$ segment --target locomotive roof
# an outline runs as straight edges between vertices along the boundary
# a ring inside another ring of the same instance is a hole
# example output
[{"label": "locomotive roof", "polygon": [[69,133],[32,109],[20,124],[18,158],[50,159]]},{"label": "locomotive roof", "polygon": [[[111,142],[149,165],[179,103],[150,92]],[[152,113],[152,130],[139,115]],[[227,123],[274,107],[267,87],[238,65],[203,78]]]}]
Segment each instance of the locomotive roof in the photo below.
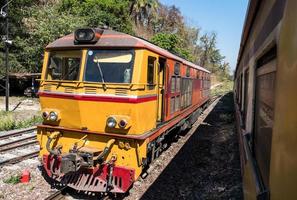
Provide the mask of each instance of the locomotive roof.
[{"label": "locomotive roof", "polygon": [[205,72],[210,73],[211,72],[202,67],[192,63],[173,54],[168,51],[161,48],[143,39],[136,37],[123,33],[111,30],[103,30],[102,34],[97,42],[93,44],[74,44],[74,34],[70,34],[54,41],[47,46],[46,49],[69,48],[67,49],[84,48],[92,48],[96,47],[105,48],[144,48],[150,50],[167,58],[173,59],[182,63],[188,66],[201,70]]}]

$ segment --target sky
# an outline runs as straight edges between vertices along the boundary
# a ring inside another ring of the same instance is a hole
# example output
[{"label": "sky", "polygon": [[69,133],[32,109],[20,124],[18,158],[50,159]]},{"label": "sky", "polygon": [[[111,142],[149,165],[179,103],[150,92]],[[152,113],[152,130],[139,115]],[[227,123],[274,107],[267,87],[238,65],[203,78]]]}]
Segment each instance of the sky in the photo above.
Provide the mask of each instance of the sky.
[{"label": "sky", "polygon": [[226,61],[230,63],[232,71],[235,69],[237,61],[237,57],[239,49],[242,31],[248,4],[248,0],[160,0],[161,3],[168,5],[174,5],[180,9],[187,22],[190,26],[200,27],[202,32],[200,33],[209,33],[213,31],[217,33],[217,37],[218,41],[217,46],[220,50],[222,55],[226,56]]}]

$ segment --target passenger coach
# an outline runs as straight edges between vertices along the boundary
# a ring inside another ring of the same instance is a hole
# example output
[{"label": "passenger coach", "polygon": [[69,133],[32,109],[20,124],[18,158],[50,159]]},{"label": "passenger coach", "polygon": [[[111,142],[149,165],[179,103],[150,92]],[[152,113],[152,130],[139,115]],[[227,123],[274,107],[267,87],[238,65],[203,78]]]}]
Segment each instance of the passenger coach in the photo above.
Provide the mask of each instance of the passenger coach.
[{"label": "passenger coach", "polygon": [[109,30],[97,29],[78,29],[75,33],[64,37],[53,42],[46,47],[39,94],[42,110],[43,124],[38,127],[38,139],[41,147],[40,156],[45,170],[48,176],[64,185],[83,191],[96,192],[109,192],[122,193],[126,192],[140,175],[145,167],[157,157],[162,150],[164,141],[172,129],[184,130],[193,124],[209,100],[210,72],[146,41],[126,34]]},{"label": "passenger coach", "polygon": [[282,199],[287,200],[297,198],[297,108],[297,87],[296,83],[297,77],[297,0],[268,0],[264,1],[256,0],[251,0],[249,6],[242,37],[237,67],[235,74],[235,95],[237,118],[237,128],[239,135],[244,192],[244,199],[269,199],[278,200]]}]

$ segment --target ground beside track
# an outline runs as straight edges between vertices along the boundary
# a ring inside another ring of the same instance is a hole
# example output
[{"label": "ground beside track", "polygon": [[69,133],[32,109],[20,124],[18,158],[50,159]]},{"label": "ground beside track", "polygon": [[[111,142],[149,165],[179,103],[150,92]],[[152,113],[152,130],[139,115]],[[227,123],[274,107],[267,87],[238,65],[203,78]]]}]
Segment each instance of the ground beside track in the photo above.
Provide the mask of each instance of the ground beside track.
[{"label": "ground beside track", "polygon": [[234,129],[233,93],[228,93],[221,98],[206,118],[201,122],[196,122],[198,127],[190,131],[189,135],[182,137],[179,141],[175,143],[165,152],[161,156],[154,164],[154,168],[148,177],[137,182],[132,190],[130,195],[125,198],[130,200],[139,199],[147,200],[150,199],[189,199],[206,200],[223,199],[242,199],[242,190],[240,164],[237,136]]},{"label": "ground beside track", "polygon": [[40,106],[39,99],[37,98],[21,97],[11,96],[9,99],[9,112],[5,112],[5,98],[4,96],[0,96],[0,131],[6,131],[16,129],[24,128],[28,127],[33,126],[42,122],[42,118],[40,110]]}]

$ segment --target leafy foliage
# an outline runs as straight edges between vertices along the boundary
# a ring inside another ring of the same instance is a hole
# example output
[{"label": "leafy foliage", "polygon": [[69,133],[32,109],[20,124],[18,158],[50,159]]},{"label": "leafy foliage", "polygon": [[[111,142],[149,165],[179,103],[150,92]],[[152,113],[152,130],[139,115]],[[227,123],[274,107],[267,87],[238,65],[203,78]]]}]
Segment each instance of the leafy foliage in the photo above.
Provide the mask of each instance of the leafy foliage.
[{"label": "leafy foliage", "polygon": [[146,26],[150,27],[152,18],[153,19],[156,18],[157,10],[159,6],[159,2],[155,0],[131,0],[130,3],[130,15],[133,18],[135,25],[141,24],[143,26],[147,25]]},{"label": "leafy foliage", "polygon": [[131,24],[128,9],[129,5],[129,1],[125,0],[87,0],[83,1],[71,0],[62,0],[60,5],[59,12],[68,12],[74,16],[83,18],[85,21],[87,26],[94,27],[107,26],[115,30],[124,32],[128,33],[132,33]]},{"label": "leafy foliage", "polygon": [[233,89],[233,82],[229,80],[226,80],[224,81],[219,85],[212,89],[211,90],[211,94],[212,98],[214,96],[222,96],[232,91]]},{"label": "leafy foliage", "polygon": [[162,48],[166,49],[169,51],[182,57],[189,60],[192,60],[190,53],[187,49],[182,48],[183,42],[182,38],[175,34],[163,33],[157,33],[151,40],[151,42]]},{"label": "leafy foliage", "polygon": [[26,37],[16,37],[15,40],[16,45],[23,50],[18,52],[18,56],[17,57],[20,62],[30,68],[26,68],[31,72],[36,72],[40,70],[44,48],[47,44],[56,39],[70,33],[75,29],[81,26],[84,26],[84,18],[74,16],[68,13],[62,12],[58,12],[57,8],[50,6],[36,7],[31,7],[30,12],[30,17],[23,19],[23,24],[27,31]]},{"label": "leafy foliage", "polygon": [[[217,35],[214,33],[206,33],[202,35],[199,27],[192,27],[187,24],[181,12],[177,7],[164,5],[157,0],[15,0],[10,3],[9,15],[10,27],[9,25],[10,38],[13,39],[13,45],[10,49],[9,64],[10,62],[10,72],[40,72],[41,68],[44,48],[47,44],[60,37],[70,33],[79,27],[96,27],[107,26],[112,29],[142,37],[151,41],[159,46],[195,63],[205,67],[223,79],[230,79],[230,67],[225,58],[217,47]],[[0,78],[3,77],[5,60],[3,43],[0,43]],[[5,35],[5,21],[0,18],[0,34]],[[1,1],[0,6],[5,5]]]},{"label": "leafy foliage", "polygon": [[11,112],[0,111],[0,131],[6,131],[16,129],[25,128],[33,126],[39,124],[43,121],[42,117],[38,116],[34,116],[31,118],[23,120],[16,120],[15,117],[15,113]]}]

